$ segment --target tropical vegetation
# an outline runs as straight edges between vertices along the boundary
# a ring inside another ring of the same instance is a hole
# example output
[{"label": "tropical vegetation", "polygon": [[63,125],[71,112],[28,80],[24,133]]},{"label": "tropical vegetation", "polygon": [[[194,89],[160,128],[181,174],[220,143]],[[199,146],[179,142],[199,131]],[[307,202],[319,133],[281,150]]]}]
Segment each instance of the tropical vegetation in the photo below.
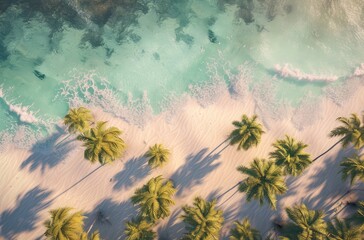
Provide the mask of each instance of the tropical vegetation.
[{"label": "tropical vegetation", "polygon": [[164,180],[162,176],[158,176],[149,180],[144,186],[136,190],[134,194],[131,199],[134,205],[136,205],[140,210],[142,217],[153,223],[158,219],[162,219],[170,215],[170,207],[175,204],[172,198],[176,191],[171,180]]},{"label": "tropical vegetation", "polygon": [[218,210],[216,207],[216,201],[207,201],[199,197],[194,199],[193,206],[188,206],[188,205],[181,207],[184,213],[181,217],[186,225],[186,230],[188,231],[185,235],[183,239],[205,240],[212,239],[219,239],[219,235],[224,219],[222,210]]},{"label": "tropical vegetation", "polygon": [[294,139],[288,136],[284,139],[278,140],[272,146],[276,149],[269,154],[270,158],[274,160],[276,165],[282,168],[284,174],[288,175],[296,176],[302,173],[311,163],[310,155],[303,150],[309,145],[307,145],[301,142],[298,142]]},{"label": "tropical vegetation", "polygon": [[257,115],[253,115],[250,119],[247,115],[244,114],[241,119],[241,121],[235,121],[232,123],[235,127],[236,129],[232,131],[229,137],[230,141],[230,144],[233,145],[238,144],[238,150],[242,149],[247,150],[250,148],[259,144],[261,140],[261,135],[265,132],[263,131],[263,127],[257,120]]},{"label": "tropical vegetation", "polygon": [[360,201],[356,203],[356,207],[357,207],[356,213],[352,216],[351,215],[350,221],[354,223],[356,225],[358,225],[362,227],[362,230],[364,230],[364,201]]},{"label": "tropical vegetation", "polygon": [[302,204],[300,205],[296,205],[290,208],[286,208],[286,212],[290,220],[290,222],[282,228],[281,233],[282,239],[296,240],[311,239],[322,240],[326,240],[327,236],[327,225],[324,219],[324,213],[319,210],[312,210],[308,209],[306,205]]},{"label": "tropical vegetation", "polygon": [[345,158],[345,160],[340,163],[340,167],[341,165],[343,167],[341,171],[340,172],[342,173],[342,177],[345,181],[349,177],[350,179],[351,186],[356,180],[364,181],[364,161],[361,156],[356,155],[350,158]]},{"label": "tropical vegetation", "polygon": [[343,240],[361,240],[362,238],[362,230],[360,226],[356,226],[351,224],[347,221],[345,220],[341,220],[335,217],[332,221],[328,222],[328,238],[330,239]]},{"label": "tropical vegetation", "polygon": [[133,220],[127,222],[126,225],[125,230],[124,232],[126,236],[125,240],[152,240],[156,238],[156,234],[152,229],[153,225],[145,220],[139,218],[137,219],[131,219]]},{"label": "tropical vegetation", "polygon": [[246,193],[247,200],[255,199],[259,201],[261,205],[266,201],[274,209],[276,209],[276,196],[282,194],[286,192],[287,188],[282,175],[282,169],[276,165],[273,161],[268,161],[264,159],[260,159],[256,158],[250,165],[250,167],[240,166],[236,169],[243,174],[248,176],[239,184],[239,191]]},{"label": "tropical vegetation", "polygon": [[232,240],[261,240],[262,238],[259,232],[259,231],[254,228],[252,228],[250,223],[248,219],[244,218],[241,222],[237,221],[234,222],[235,227],[232,229],[231,230],[229,239]]},{"label": "tropical vegetation", "polygon": [[341,117],[337,118],[338,121],[342,123],[342,126],[340,126],[332,130],[329,135],[330,137],[334,137],[339,136],[343,138],[339,141],[341,141],[343,147],[347,147],[349,144],[353,144],[354,147],[358,149],[364,145],[364,127],[361,122],[361,121],[358,116],[358,115],[353,113],[349,118]]},{"label": "tropical vegetation", "polygon": [[169,160],[170,155],[170,151],[161,144],[156,144],[152,146],[151,146],[145,155],[148,159],[148,163],[152,168],[161,167],[166,164]]},{"label": "tropical vegetation", "polygon": [[98,231],[93,232],[89,237],[88,234],[86,232],[82,233],[81,238],[80,236],[80,240],[101,240],[100,235]]},{"label": "tropical vegetation", "polygon": [[[236,169],[246,176],[238,185],[238,191],[246,193],[247,201],[258,200],[260,204],[268,203],[272,208],[276,209],[277,196],[286,192],[287,187],[283,179],[284,175],[298,176],[314,161],[329,151],[340,142],[344,148],[350,145],[357,149],[364,148],[364,126],[356,114],[351,114],[350,118],[340,117],[336,119],[342,124],[330,132],[330,137],[342,137],[339,141],[312,161],[309,154],[305,152],[307,145],[288,136],[273,143],[274,150],[269,153],[270,160],[255,158],[249,167],[240,166]],[[332,239],[343,240],[357,240],[362,239],[364,227],[364,200],[354,204],[357,208],[356,213],[347,219],[341,219],[335,218],[328,222],[324,220],[325,214],[319,210],[311,210],[305,204],[295,205],[285,209],[289,219],[288,222],[279,227],[280,239],[299,240],[307,239],[322,240]],[[157,235],[152,229],[159,219],[164,219],[170,215],[170,207],[174,205],[173,196],[176,191],[173,182],[160,176],[148,180],[146,184],[136,190],[131,199],[132,203],[138,208],[140,215],[126,222],[124,234],[127,240],[150,240],[155,239]],[[94,127],[90,127],[94,120],[92,114],[88,109],[82,107],[71,109],[65,117],[64,122],[70,133],[79,133],[77,139],[81,140],[86,148],[84,156],[93,163],[98,161],[103,165],[121,157],[125,149],[125,144],[121,137],[122,131],[115,127],[106,128],[106,122],[97,122]],[[216,240],[220,238],[220,233],[224,220],[223,211],[218,209],[216,200],[208,201],[198,197],[193,200],[192,206],[186,205],[182,207],[183,213],[180,217],[186,226],[186,232],[182,239],[197,240]],[[73,213],[71,208],[66,207],[50,210],[50,219],[44,222],[46,229],[44,236],[51,240],[100,240],[100,233],[96,231],[90,234],[83,229],[85,216],[80,211]],[[228,139],[230,145],[238,144],[238,150],[242,149],[246,150],[258,145],[264,132],[255,114],[250,119],[247,115],[243,115],[240,121],[233,121],[235,128],[231,133]],[[364,159],[359,154],[344,159],[340,164],[342,168],[341,173],[344,180],[349,178],[351,184],[357,181],[364,181]],[[240,221],[235,221],[229,236],[230,240],[242,239],[247,240],[258,240],[262,239],[259,231],[252,227],[247,218]],[[152,145],[145,155],[148,159],[148,164],[153,168],[161,167],[169,161],[170,151],[161,144]]]},{"label": "tropical vegetation", "polygon": [[63,121],[66,126],[68,126],[68,131],[71,133],[81,133],[89,129],[91,124],[94,120],[92,113],[87,109],[83,107],[78,107],[80,108],[71,108],[64,118]]},{"label": "tropical vegetation", "polygon": [[83,232],[83,228],[84,222],[83,224],[84,217],[81,211],[71,213],[71,208],[65,207],[67,208],[60,208],[50,211],[51,218],[44,223],[46,230],[44,234],[47,239],[54,240],[79,240]]},{"label": "tropical vegetation", "polygon": [[104,164],[112,162],[116,159],[122,156],[125,149],[125,145],[124,141],[120,137],[122,131],[115,127],[106,128],[106,122],[97,122],[95,127],[79,135],[77,138],[83,142],[84,147],[86,147],[84,154],[84,157],[92,163],[98,162]]}]

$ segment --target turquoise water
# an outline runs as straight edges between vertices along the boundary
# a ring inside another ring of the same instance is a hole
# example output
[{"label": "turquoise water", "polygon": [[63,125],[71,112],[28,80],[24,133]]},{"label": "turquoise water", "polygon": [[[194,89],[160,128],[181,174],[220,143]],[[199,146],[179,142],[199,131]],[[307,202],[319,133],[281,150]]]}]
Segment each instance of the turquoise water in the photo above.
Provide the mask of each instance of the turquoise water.
[{"label": "turquoise water", "polygon": [[[251,91],[262,86],[273,86],[269,91],[276,103],[287,102],[295,107],[308,97],[321,97],[327,88],[338,83],[347,84],[346,80],[364,60],[364,8],[361,0],[334,1],[330,0],[236,0],[122,1],[71,0],[57,1],[38,0],[34,1],[8,1],[0,5],[0,83],[2,91],[0,102],[0,132],[15,131],[20,126],[39,130],[48,127],[59,119],[67,112],[69,105],[86,104],[104,106],[107,111],[124,110],[122,106],[145,111],[150,107],[155,115],[161,112],[172,100],[185,93],[194,95],[195,86],[214,84],[223,81],[227,87],[231,87],[242,68],[249,72],[249,81],[244,81]],[[289,64],[290,68],[300,70],[302,74],[337,76],[336,82],[300,80],[296,77],[283,77],[275,71],[275,64]],[[9,106],[25,106],[36,121],[23,121]],[[34,69],[46,75],[42,81],[33,74]],[[127,118],[121,111],[118,116]]]}]

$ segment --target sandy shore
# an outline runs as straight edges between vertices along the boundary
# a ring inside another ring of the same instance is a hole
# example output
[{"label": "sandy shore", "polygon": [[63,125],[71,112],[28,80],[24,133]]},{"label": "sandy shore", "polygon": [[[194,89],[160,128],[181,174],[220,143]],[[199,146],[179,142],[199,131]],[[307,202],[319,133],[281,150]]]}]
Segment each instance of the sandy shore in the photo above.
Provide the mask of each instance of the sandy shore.
[{"label": "sandy shore", "polygon": [[[347,116],[351,113],[361,113],[364,109],[364,87],[362,86],[340,106],[327,98],[313,105],[305,105],[297,111],[287,108],[281,113],[269,114],[265,113],[266,108],[249,94],[239,99],[232,98],[227,90],[221,91],[212,104],[202,107],[197,100],[186,96],[183,102],[173,113],[166,112],[149,119],[143,128],[128,123],[98,109],[92,109],[97,120],[104,120],[124,130],[123,137],[127,144],[127,152],[122,159],[110,165],[99,168],[98,164],[92,165],[83,158],[83,149],[79,143],[70,139],[56,148],[53,144],[66,136],[56,133],[49,138],[47,144],[39,142],[32,149],[22,150],[10,145],[0,155],[2,166],[0,177],[0,185],[1,239],[35,239],[44,233],[43,221],[48,218],[48,211],[53,208],[70,206],[84,211],[89,218],[85,221],[87,229],[100,209],[109,219],[110,223],[97,223],[94,229],[99,229],[104,239],[117,239],[123,233],[125,221],[136,215],[136,211],[129,200],[136,188],[141,186],[152,177],[160,175],[173,180],[178,190],[170,218],[161,221],[155,228],[161,239],[177,239],[184,231],[184,227],[179,218],[180,210],[182,205],[191,203],[193,198],[197,196],[212,198],[224,192],[241,180],[243,176],[235,168],[241,164],[248,165],[256,157],[266,158],[272,149],[271,144],[278,138],[282,138],[287,134],[308,144],[308,152],[314,157],[324,151],[338,140],[328,138],[328,133],[337,126],[336,117]],[[287,178],[289,191],[279,198],[277,211],[270,210],[268,206],[260,206],[256,201],[246,202],[244,194],[238,193],[231,197],[235,189],[220,198],[219,203],[225,214],[225,223],[220,239],[225,239],[233,221],[245,217],[249,218],[253,226],[257,228],[264,234],[271,229],[271,224],[274,219],[284,216],[284,207],[304,201],[310,208],[325,210],[329,216],[335,216],[334,210],[341,202],[336,200],[349,189],[349,184],[341,181],[338,163],[345,156],[350,155],[351,151],[337,147],[322,158],[314,163],[298,178]],[[266,131],[259,146],[248,151],[237,151],[235,146],[230,146],[221,152],[225,144],[216,149],[226,138],[233,128],[231,122],[240,118],[243,113],[250,115],[256,113],[263,119]],[[160,170],[150,170],[143,156],[149,146],[156,143],[162,143],[172,150],[172,161]],[[92,174],[76,185],[71,187],[86,175],[95,170]],[[347,199],[358,197],[353,194],[349,194]]]}]

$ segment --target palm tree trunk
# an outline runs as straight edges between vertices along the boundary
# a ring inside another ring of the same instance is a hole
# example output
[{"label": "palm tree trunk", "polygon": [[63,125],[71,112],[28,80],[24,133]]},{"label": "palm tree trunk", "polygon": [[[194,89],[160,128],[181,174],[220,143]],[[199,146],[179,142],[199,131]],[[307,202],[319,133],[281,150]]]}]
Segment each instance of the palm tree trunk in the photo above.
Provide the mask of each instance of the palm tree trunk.
[{"label": "palm tree trunk", "polygon": [[88,235],[91,230],[96,222],[98,218],[98,212],[97,214],[93,221],[88,229],[86,233]]},{"label": "palm tree trunk", "polygon": [[223,196],[229,192],[240,184],[241,184],[241,181],[239,182],[229,189],[223,193],[221,194],[217,197],[216,196],[216,200],[218,200]]},{"label": "palm tree trunk", "polygon": [[69,134],[68,135],[68,136],[63,139],[58,143],[55,145],[56,147],[66,140],[71,136],[73,135]]},{"label": "palm tree trunk", "polygon": [[[350,189],[346,192],[336,201],[335,202],[334,204],[345,197],[347,195],[353,191],[364,191],[364,189],[360,189],[354,188],[355,189]],[[342,207],[338,212],[337,210],[333,216],[334,217],[335,217],[341,212],[349,205],[347,204],[345,204],[344,207]]]},{"label": "palm tree trunk", "polygon": [[103,164],[101,165],[95,169],[79,180],[71,186],[50,200],[50,202],[51,202],[59,197],[77,185],[91,175],[105,165],[106,164]]},{"label": "palm tree trunk", "polygon": [[219,205],[217,206],[220,207],[221,206],[232,198],[239,190],[238,188],[232,195]]},{"label": "palm tree trunk", "polygon": [[[214,152],[221,146],[225,143],[230,140],[230,137],[229,137],[222,142],[210,152],[208,154],[206,157],[210,156],[213,152]],[[224,149],[225,151],[225,147],[226,148],[231,144],[228,144],[228,145],[223,148],[223,149],[218,152],[219,155]]]},{"label": "palm tree trunk", "polygon": [[324,152],[312,160],[312,162],[316,161],[317,160],[324,155],[334,148],[334,147],[344,140],[344,138],[342,138],[338,141],[328,149]]}]

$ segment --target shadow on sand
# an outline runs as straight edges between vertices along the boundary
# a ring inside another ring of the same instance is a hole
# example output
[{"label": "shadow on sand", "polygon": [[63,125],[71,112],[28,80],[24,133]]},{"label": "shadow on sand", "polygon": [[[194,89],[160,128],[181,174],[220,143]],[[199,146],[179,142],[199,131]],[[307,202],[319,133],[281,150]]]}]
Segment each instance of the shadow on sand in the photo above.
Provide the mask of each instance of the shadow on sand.
[{"label": "shadow on sand", "polygon": [[341,196],[347,192],[351,188],[347,181],[343,181],[339,172],[343,168],[339,165],[343,159],[352,155],[355,151],[352,149],[341,149],[336,155],[330,158],[318,159],[317,162],[322,161],[324,167],[317,171],[316,174],[307,179],[310,183],[307,187],[307,189],[302,189],[299,184],[299,179],[292,177],[289,178],[287,182],[288,190],[286,194],[282,196],[283,198],[292,196],[299,194],[303,191],[307,191],[309,193],[299,202],[306,204],[309,209],[321,209],[329,216],[335,212],[336,205],[340,203]]},{"label": "shadow on sand", "polygon": [[64,132],[64,130],[58,127],[56,132],[50,136],[44,139],[39,141],[32,146],[31,151],[31,155],[21,164],[20,168],[23,169],[29,166],[29,171],[33,171],[40,168],[42,173],[48,168],[53,168],[63,160],[66,158],[71,149],[70,142],[72,140],[64,142],[58,145],[57,146],[57,142]]},{"label": "shadow on sand", "polygon": [[114,190],[128,189],[134,185],[136,183],[141,180],[145,177],[150,174],[151,170],[144,156],[140,156],[136,158],[132,158],[125,163],[122,171],[116,174],[113,178],[115,182],[114,186],[113,187]]},{"label": "shadow on sand", "polygon": [[322,189],[315,195],[308,195],[303,201],[309,208],[314,209],[321,209],[328,215],[335,213],[336,204],[340,204],[340,197],[346,192],[350,189],[350,184],[346,181],[342,181],[340,171],[342,168],[340,165],[341,161],[346,157],[352,156],[356,152],[352,149],[341,149],[335,157],[329,158],[323,160],[325,168],[322,168],[319,173],[312,177],[311,184],[307,187],[310,189]]},{"label": "shadow on sand", "polygon": [[97,205],[92,212],[86,213],[85,229],[88,229],[101,211],[103,217],[100,221],[96,221],[91,231],[99,230],[100,234],[103,239],[125,239],[121,237],[125,228],[125,222],[137,216],[137,212],[136,210],[130,201],[125,201],[120,203],[116,202],[109,198],[104,200]]},{"label": "shadow on sand", "polygon": [[174,210],[170,216],[168,217],[168,221],[163,225],[158,228],[157,231],[159,239],[160,240],[180,239],[183,235],[185,231],[185,225],[180,218],[180,217],[183,212],[181,208],[177,208],[179,209]]},{"label": "shadow on sand", "polygon": [[9,240],[18,239],[17,235],[23,232],[28,232],[33,230],[38,223],[39,225],[40,218],[39,213],[44,209],[48,207],[50,203],[47,199],[51,192],[40,188],[41,187],[37,186],[29,191],[22,197],[18,196],[16,201],[16,205],[13,209],[9,209],[2,212],[0,216],[0,238],[2,237]]},{"label": "shadow on sand", "polygon": [[221,156],[217,153],[218,154],[213,154],[209,153],[206,157],[205,155],[208,150],[206,147],[194,155],[189,155],[186,159],[185,164],[178,169],[171,177],[171,178],[175,184],[177,191],[176,195],[180,197],[185,189],[190,189],[194,186],[202,184],[204,178],[212,171],[218,167],[221,163],[215,163],[213,162]]}]

